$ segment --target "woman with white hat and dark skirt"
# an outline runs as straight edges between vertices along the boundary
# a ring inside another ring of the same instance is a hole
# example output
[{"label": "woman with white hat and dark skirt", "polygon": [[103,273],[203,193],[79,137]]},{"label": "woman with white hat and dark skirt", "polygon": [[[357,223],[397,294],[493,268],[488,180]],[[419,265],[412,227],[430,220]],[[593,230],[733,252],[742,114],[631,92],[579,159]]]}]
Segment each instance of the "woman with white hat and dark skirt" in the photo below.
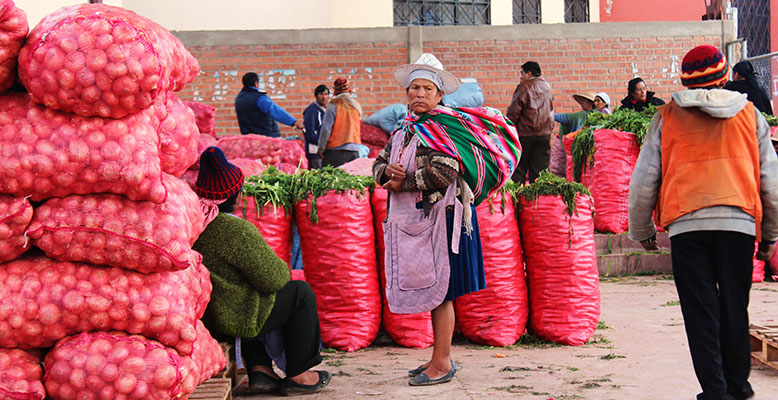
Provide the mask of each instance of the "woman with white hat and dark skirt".
[{"label": "woman with white hat and dark skirt", "polygon": [[384,223],[386,294],[390,310],[396,313],[415,313],[431,311],[434,345],[430,361],[408,371],[412,387],[450,382],[458,369],[451,357],[451,344],[455,321],[453,299],[486,288],[483,260],[475,205],[506,183],[510,178],[520,155],[520,147],[515,129],[498,110],[477,108],[451,108],[441,105],[442,95],[457,91],[459,82],[433,55],[425,53],[416,63],[400,66],[394,70],[394,78],[406,91],[408,116],[395,131],[373,165],[373,175],[376,182],[388,191],[387,217]]}]

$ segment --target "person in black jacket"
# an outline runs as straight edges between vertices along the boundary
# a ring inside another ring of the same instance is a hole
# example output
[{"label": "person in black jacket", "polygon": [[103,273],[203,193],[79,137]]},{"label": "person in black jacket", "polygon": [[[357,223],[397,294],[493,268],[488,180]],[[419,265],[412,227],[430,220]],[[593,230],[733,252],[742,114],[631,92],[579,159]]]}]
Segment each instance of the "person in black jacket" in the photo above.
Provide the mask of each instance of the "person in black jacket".
[{"label": "person in black jacket", "polygon": [[757,109],[769,115],[773,115],[771,101],[763,89],[759,86],[757,82],[753,65],[748,61],[743,60],[737,63],[732,69],[733,73],[732,80],[725,85],[724,89],[746,94],[748,100],[752,102]]},{"label": "person in black jacket", "polygon": [[655,93],[647,90],[647,86],[641,77],[636,77],[628,82],[628,95],[621,102],[621,108],[630,109],[637,111],[641,111],[649,105],[661,106],[666,103],[661,99],[655,96]]},{"label": "person in black jacket", "polygon": [[274,103],[267,94],[259,88],[259,76],[254,72],[248,72],[242,76],[243,87],[235,100],[235,110],[241,134],[258,134],[271,137],[281,137],[278,121],[301,130],[305,128],[303,122],[296,119],[283,109]]}]

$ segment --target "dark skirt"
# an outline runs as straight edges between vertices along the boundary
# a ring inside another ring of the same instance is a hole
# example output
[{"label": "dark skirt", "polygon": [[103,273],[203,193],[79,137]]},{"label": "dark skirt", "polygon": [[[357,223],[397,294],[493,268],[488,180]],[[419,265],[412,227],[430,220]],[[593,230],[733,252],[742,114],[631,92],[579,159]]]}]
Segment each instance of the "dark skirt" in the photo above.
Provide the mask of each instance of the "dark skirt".
[{"label": "dark skirt", "polygon": [[469,235],[465,234],[465,228],[463,223],[459,246],[459,254],[455,254],[450,251],[453,226],[454,213],[447,213],[446,217],[447,221],[447,230],[449,254],[449,258],[451,270],[448,291],[444,300],[445,301],[453,300],[466,294],[478,291],[486,288],[483,258],[479,229],[475,206],[471,205],[473,230]]}]

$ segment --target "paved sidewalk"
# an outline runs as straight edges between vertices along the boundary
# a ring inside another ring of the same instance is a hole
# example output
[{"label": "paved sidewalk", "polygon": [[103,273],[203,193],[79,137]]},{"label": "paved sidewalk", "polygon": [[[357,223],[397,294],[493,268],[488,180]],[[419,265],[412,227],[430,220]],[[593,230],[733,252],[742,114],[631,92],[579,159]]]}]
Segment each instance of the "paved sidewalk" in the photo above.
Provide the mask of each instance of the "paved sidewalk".
[{"label": "paved sidewalk", "polygon": [[[452,355],[462,368],[451,383],[421,388],[407,386],[407,370],[425,362],[432,349],[412,350],[394,345],[383,333],[371,347],[352,353],[326,353],[322,368],[334,373],[333,382],[321,393],[304,397],[308,399],[452,399],[607,400],[611,399],[662,400],[694,399],[699,389],[692,367],[673,281],[667,277],[631,277],[601,281],[602,314],[601,321],[607,328],[596,331],[594,343],[576,347],[537,345],[519,345],[508,348],[491,348],[472,344],[460,336],[456,337]],[[778,283],[754,283],[751,295],[750,318],[753,323],[778,323]],[[752,367],[751,382],[757,394],[756,399],[769,400],[778,399],[778,372],[756,363]],[[240,395],[245,388],[245,380],[236,390],[235,399],[256,399],[273,397]]]}]

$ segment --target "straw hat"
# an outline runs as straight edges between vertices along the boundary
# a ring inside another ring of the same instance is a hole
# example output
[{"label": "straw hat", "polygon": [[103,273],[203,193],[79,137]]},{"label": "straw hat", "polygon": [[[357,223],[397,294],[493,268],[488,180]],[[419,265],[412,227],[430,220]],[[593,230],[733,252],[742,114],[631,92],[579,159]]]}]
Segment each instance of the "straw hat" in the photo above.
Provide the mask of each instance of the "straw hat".
[{"label": "straw hat", "polygon": [[439,89],[448,94],[456,92],[459,86],[459,80],[452,74],[444,70],[442,63],[431,53],[423,53],[419,59],[415,63],[402,65],[396,68],[393,73],[395,81],[404,89],[409,87],[410,83],[409,77],[412,72],[418,70],[424,70],[434,72],[440,79],[443,85]]},{"label": "straw hat", "polygon": [[582,94],[575,94],[572,96],[575,101],[580,104],[581,106],[584,99],[588,100],[593,103],[596,96],[596,94],[594,93],[584,93]]}]

